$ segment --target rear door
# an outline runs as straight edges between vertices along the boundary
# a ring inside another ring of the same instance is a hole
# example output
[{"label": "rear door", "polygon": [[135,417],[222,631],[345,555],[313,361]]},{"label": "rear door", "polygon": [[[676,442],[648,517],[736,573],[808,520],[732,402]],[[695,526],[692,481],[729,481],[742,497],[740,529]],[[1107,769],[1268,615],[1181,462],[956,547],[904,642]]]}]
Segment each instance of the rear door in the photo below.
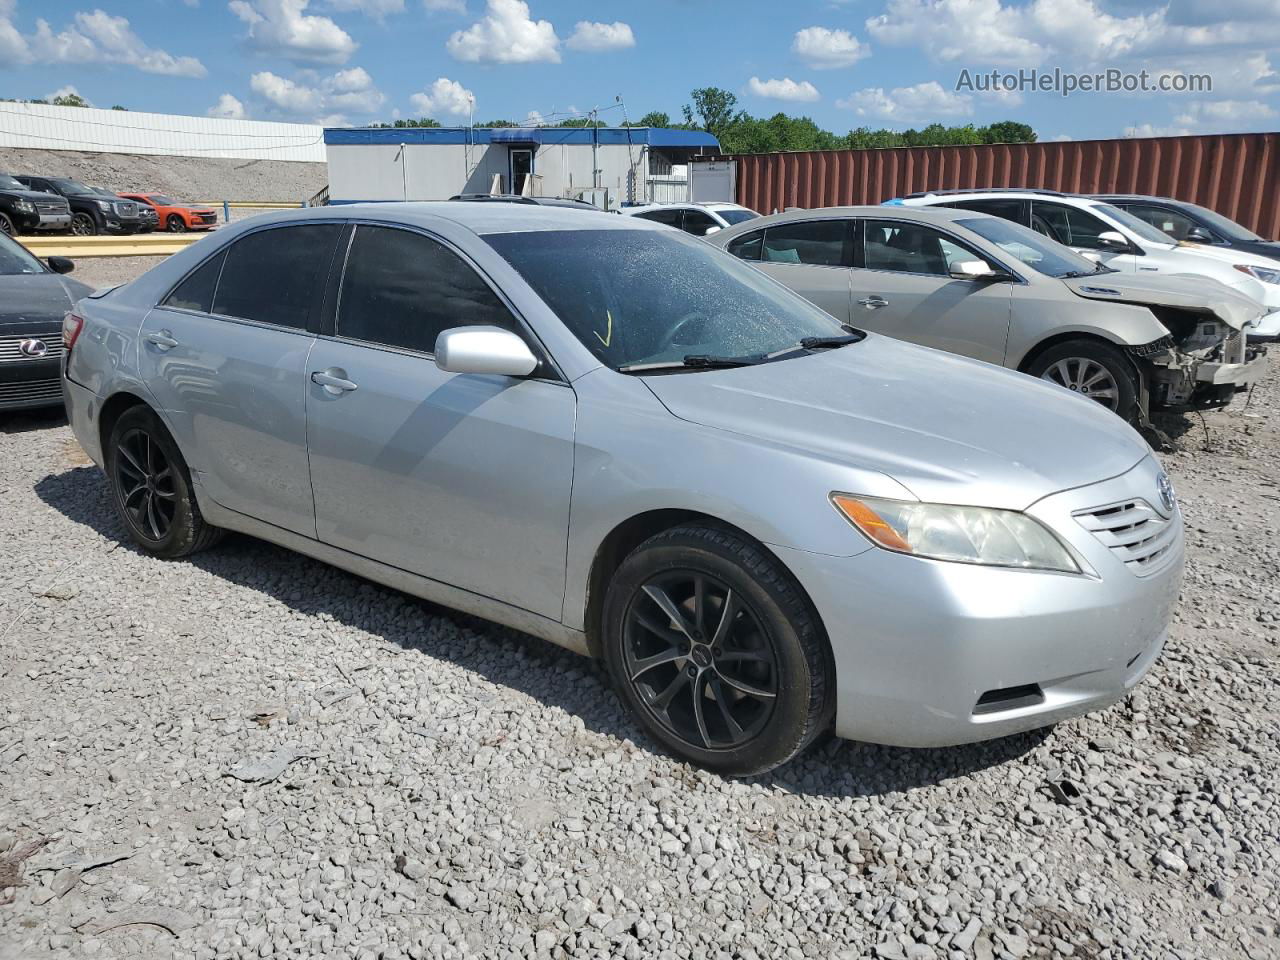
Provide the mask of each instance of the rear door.
[{"label": "rear door", "polygon": [[729,251],[745,259],[754,260],[759,269],[801,295],[840,321],[847,322],[850,318],[850,274],[853,261],[852,221],[840,219],[819,219],[783,223],[770,226],[761,234],[752,233],[736,239],[729,246]]},{"label": "rear door", "polygon": [[546,362],[529,378],[445,373],[433,363],[435,340],[441,330],[468,325],[495,325],[519,333],[538,355],[542,349],[470,261],[438,237],[397,227],[359,224],[349,248],[332,330],[317,340],[308,365],[309,373],[347,381],[351,389],[305,383],[311,475],[319,539],[334,546],[558,620],[562,613],[576,406],[575,393]]},{"label": "rear door", "polygon": [[304,406],[307,359],[331,261],[344,227],[337,223],[307,223],[263,229],[241,237],[194,270],[143,320],[138,369],[205,492],[222,506],[309,537],[315,537],[314,509],[307,461]]},{"label": "rear door", "polygon": [[955,237],[922,223],[887,218],[862,220],[857,266],[852,277],[853,324],[885,335],[993,363],[1003,364],[1011,314],[1011,285],[1007,282],[951,278],[950,265],[963,260],[990,261]]}]

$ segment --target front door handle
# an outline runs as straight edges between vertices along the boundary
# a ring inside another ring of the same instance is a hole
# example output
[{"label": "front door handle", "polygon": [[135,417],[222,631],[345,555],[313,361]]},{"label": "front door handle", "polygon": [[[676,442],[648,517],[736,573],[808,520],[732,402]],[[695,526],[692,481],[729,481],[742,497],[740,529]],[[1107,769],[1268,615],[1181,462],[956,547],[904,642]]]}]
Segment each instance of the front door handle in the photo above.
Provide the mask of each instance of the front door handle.
[{"label": "front door handle", "polygon": [[315,371],[310,374],[312,382],[323,387],[326,392],[333,396],[337,396],[354,391],[359,387],[356,383],[346,378],[346,372],[340,368],[330,367],[323,371]]},{"label": "front door handle", "polygon": [[179,345],[179,341],[173,338],[170,331],[166,329],[147,335],[146,340],[150,343],[158,347],[163,350],[167,350]]},{"label": "front door handle", "polygon": [[887,300],[879,296],[871,296],[856,301],[867,310],[874,310],[890,305]]}]

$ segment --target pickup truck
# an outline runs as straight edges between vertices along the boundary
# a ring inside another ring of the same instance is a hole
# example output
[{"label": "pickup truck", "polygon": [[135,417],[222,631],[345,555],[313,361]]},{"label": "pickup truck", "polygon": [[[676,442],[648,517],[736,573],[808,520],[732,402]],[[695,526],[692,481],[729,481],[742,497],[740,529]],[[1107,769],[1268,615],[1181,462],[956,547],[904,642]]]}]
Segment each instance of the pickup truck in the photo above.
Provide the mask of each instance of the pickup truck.
[{"label": "pickup truck", "polygon": [[67,229],[71,222],[71,215],[67,201],[59,196],[33,191],[8,174],[0,173],[0,234],[11,235],[36,231],[57,231]]},{"label": "pickup truck", "polygon": [[140,232],[146,224],[135,201],[124,200],[112,194],[68,178],[16,175],[16,179],[30,189],[53,193],[65,198],[71,209],[70,231],[74,235],[91,236],[101,233],[130,234]]}]

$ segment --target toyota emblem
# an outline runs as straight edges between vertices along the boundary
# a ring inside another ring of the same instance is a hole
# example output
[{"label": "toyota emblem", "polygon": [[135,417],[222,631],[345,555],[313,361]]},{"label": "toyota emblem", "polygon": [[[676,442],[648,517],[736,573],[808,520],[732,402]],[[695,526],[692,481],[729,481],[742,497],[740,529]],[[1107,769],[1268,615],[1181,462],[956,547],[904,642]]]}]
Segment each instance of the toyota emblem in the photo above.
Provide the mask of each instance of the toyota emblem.
[{"label": "toyota emblem", "polygon": [[24,340],[20,342],[18,347],[19,351],[24,357],[32,359],[39,359],[44,357],[48,352],[48,345],[42,340],[33,338]]},{"label": "toyota emblem", "polygon": [[1162,472],[1157,476],[1157,488],[1163,507],[1167,513],[1172,514],[1175,509],[1175,497],[1173,487],[1166,473]]}]

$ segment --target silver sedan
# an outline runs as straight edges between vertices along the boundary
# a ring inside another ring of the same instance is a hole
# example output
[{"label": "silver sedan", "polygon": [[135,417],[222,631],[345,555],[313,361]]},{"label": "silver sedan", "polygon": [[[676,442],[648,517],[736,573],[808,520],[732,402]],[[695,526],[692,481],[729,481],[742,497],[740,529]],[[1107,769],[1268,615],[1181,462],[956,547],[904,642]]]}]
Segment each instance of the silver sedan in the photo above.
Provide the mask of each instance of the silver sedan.
[{"label": "silver sedan", "polygon": [[1097,404],[1009,371],[845,327],[768,277],[700,240],[636,218],[521,206],[446,203],[355,206],[283,212],[240,222],[196,243],[127,286],[82,300],[66,321],[65,400],[78,441],[104,469],[120,518],[142,550],[173,559],[213,544],[225,528],[261,537],[391,586],[603,658],[624,702],[655,741],[697,763],[734,776],[764,771],[792,758],[822,733],[906,746],[956,744],[1040,727],[1114,702],[1141,679],[1160,653],[1182,576],[1183,524],[1166,476],[1139,435]]}]

